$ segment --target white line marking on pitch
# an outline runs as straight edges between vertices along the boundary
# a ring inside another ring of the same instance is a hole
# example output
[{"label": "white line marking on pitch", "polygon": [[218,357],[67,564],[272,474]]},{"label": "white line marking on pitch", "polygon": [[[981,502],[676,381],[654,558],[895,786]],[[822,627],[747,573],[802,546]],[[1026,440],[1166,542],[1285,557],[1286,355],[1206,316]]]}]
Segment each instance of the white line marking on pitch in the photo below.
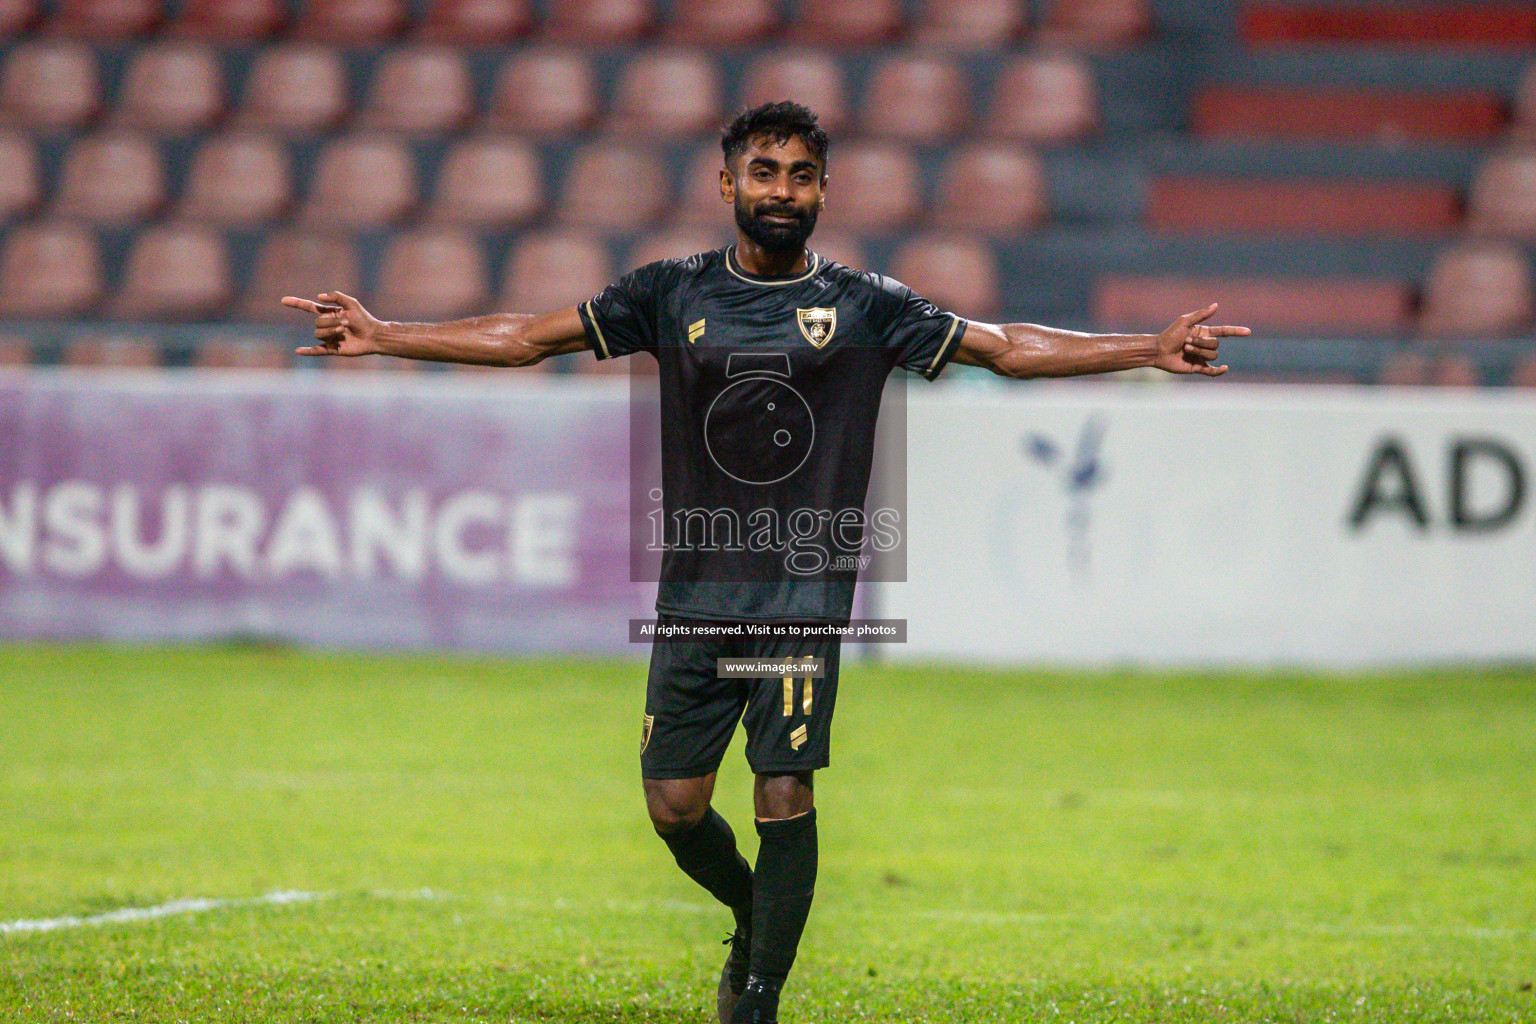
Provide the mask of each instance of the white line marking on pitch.
[{"label": "white line marking on pitch", "polygon": [[[150,907],[120,909],[87,916],[64,916],[42,919],[26,919],[0,923],[0,935],[46,932],[64,929],[149,921],[162,918],[195,914],[216,910],[258,906],[276,906],[325,900],[341,895],[335,892],[277,891],[255,897],[230,899],[210,898],[177,900]],[[408,892],[375,891],[368,894],[381,899],[432,900],[448,897],[429,888]]]}]

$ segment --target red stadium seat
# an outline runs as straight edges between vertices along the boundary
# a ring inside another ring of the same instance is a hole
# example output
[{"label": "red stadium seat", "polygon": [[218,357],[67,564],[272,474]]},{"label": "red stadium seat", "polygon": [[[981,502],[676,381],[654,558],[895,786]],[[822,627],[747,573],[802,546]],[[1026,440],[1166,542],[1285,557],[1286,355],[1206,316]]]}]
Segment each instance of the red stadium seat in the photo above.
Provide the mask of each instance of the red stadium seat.
[{"label": "red stadium seat", "polygon": [[129,251],[121,285],[110,306],[114,316],[132,319],[201,319],[221,314],[230,297],[230,269],[224,239],[208,229],[192,225],[166,224],[148,227],[135,241]]},{"label": "red stadium seat", "polygon": [[1512,104],[1512,123],[1510,127],[1510,135],[1517,140],[1525,143],[1536,142],[1536,62],[1532,62],[1525,67],[1517,84]]},{"label": "red stadium seat", "polygon": [[729,224],[732,215],[720,192],[719,172],[724,166],[723,154],[719,143],[707,142],[695,149],[687,162],[680,188],[680,196],[673,209],[675,222],[681,224],[711,226],[723,223]]},{"label": "red stadium seat", "polygon": [[1038,34],[1043,44],[1086,47],[1122,46],[1145,38],[1151,34],[1153,17],[1152,0],[1048,0]]},{"label": "red stadium seat", "polygon": [[391,240],[384,256],[374,305],[392,318],[438,320],[458,318],[487,311],[488,293],[484,255],[477,241],[464,230],[441,228],[402,233]]},{"label": "red stadium seat", "polygon": [[284,22],[286,14],[284,0],[185,0],[179,6],[180,14],[169,28],[170,35],[223,43],[242,42],[263,39],[276,34]]},{"label": "red stadium seat", "polygon": [[376,136],[339,137],[325,146],[318,159],[309,195],[301,210],[301,218],[306,224],[347,229],[380,227],[396,223],[415,206],[418,199],[414,161],[410,153],[400,144],[390,139]]},{"label": "red stadium seat", "polygon": [[669,176],[657,153],[649,149],[616,143],[600,142],[584,146],[573,153],[565,175],[564,191],[556,212],[557,219],[563,224],[612,232],[629,231],[656,223],[670,201]]},{"label": "red stadium seat", "polygon": [[1479,142],[1492,138],[1500,129],[1503,121],[1502,99],[1494,93],[1477,91],[1449,91],[1431,94],[1372,92],[1333,88],[1307,89],[1221,85],[1207,88],[1195,98],[1193,132],[1204,137],[1320,138],[1398,144],[1408,141]]},{"label": "red stadium seat", "polygon": [[1505,47],[1536,45],[1536,12],[1529,5],[1503,0],[1489,2],[1343,5],[1287,2],[1275,3],[1249,3],[1242,11],[1239,26],[1243,41],[1250,44],[1297,44],[1342,43],[1388,45],[1410,44],[1456,47],[1480,46]]},{"label": "red stadium seat", "polygon": [[937,56],[899,54],[888,58],[876,68],[866,92],[862,124],[870,134],[921,144],[943,142],[966,129],[972,104],[968,79],[954,63]]},{"label": "red stadium seat", "polygon": [[358,295],[360,277],[355,255],[349,243],[330,234],[313,234],[282,232],[267,239],[258,254],[250,285],[240,305],[241,314],[245,319],[293,324],[296,312],[278,304],[282,296],[291,295],[312,298],[321,292],[337,291]]},{"label": "red stadium seat", "polygon": [[1058,144],[1080,140],[1093,134],[1098,128],[1098,89],[1092,70],[1082,58],[1068,53],[1022,55],[1013,59],[1002,71],[994,87],[986,128],[994,136],[1011,140],[1047,144]]},{"label": "red stadium seat", "polygon": [[417,37],[429,42],[476,47],[503,45],[525,34],[532,26],[533,14],[530,0],[438,0],[428,7],[425,17],[417,31]]},{"label": "red stadium seat", "polygon": [[1098,322],[1113,329],[1162,330],[1174,317],[1220,301],[1222,322],[1242,323],[1266,334],[1308,335],[1317,333],[1359,335],[1399,334],[1412,327],[1414,291],[1407,281],[1324,278],[1288,279],[1112,275],[1099,279],[1093,293],[1093,315]]},{"label": "red stadium seat", "polygon": [[1432,360],[1428,354],[1422,351],[1405,349],[1392,352],[1384,361],[1378,377],[1378,383],[1389,386],[1425,386],[1429,384],[1433,368]]},{"label": "red stadium seat", "polygon": [[1536,314],[1530,263],[1524,252],[1511,244],[1492,241],[1474,241],[1451,246],[1437,254],[1425,284],[1420,328],[1426,335],[1448,338],[1476,338],[1515,334],[1529,329]]},{"label": "red stadium seat", "polygon": [[288,149],[269,136],[260,134],[231,133],[209,136],[193,158],[179,213],[183,218],[227,227],[250,227],[281,219],[292,202]]},{"label": "red stadium seat", "polygon": [[82,43],[60,40],[22,42],[8,52],[0,69],[0,124],[46,130],[78,128],[92,119],[99,109],[98,69],[94,51]]},{"label": "red stadium seat", "polygon": [[1463,352],[1445,352],[1433,364],[1430,381],[1433,386],[1444,387],[1472,388],[1481,387],[1483,383],[1482,374],[1475,361]]},{"label": "red stadium seat", "polygon": [[1028,21],[1028,4],[1022,0],[925,0],[913,30],[914,41],[921,45],[937,47],[975,49],[1005,49],[1014,45],[1024,36]]},{"label": "red stadium seat", "polygon": [[798,17],[792,29],[792,36],[796,41],[807,45],[844,47],[875,46],[893,42],[905,29],[905,13],[903,0],[803,0],[798,9]]},{"label": "red stadium seat", "polygon": [[551,5],[542,32],[545,37],[558,43],[592,47],[633,42],[649,31],[656,21],[652,0],[562,0]]},{"label": "red stadium seat", "polygon": [[24,337],[8,334],[0,335],[0,366],[9,367],[25,366],[31,363],[34,358],[31,342]]},{"label": "red stadium seat", "polygon": [[273,343],[236,338],[213,337],[200,341],[193,353],[191,362],[193,366],[205,369],[225,369],[264,370],[285,369],[291,366],[295,357],[290,347]]},{"label": "red stadium seat", "polygon": [[940,307],[966,318],[987,319],[994,318],[1001,308],[996,259],[989,245],[979,240],[963,236],[918,236],[902,244],[893,257],[891,275]]},{"label": "red stadium seat", "polygon": [[0,253],[0,316],[24,318],[39,317],[71,317],[89,312],[100,302],[104,290],[101,254],[96,236],[73,223],[41,222],[17,226],[5,236]]},{"label": "red stadium seat", "polygon": [[139,335],[92,335],[69,340],[63,347],[60,361],[65,365],[75,367],[97,367],[127,369],[147,369],[161,365],[161,350],[154,341]]},{"label": "red stadium seat", "polygon": [[458,51],[442,47],[408,47],[389,52],[380,59],[365,106],[358,112],[357,123],[365,127],[420,134],[450,132],[462,127],[474,113],[475,97],[468,67]]},{"label": "red stadium seat", "polygon": [[833,133],[845,127],[849,118],[848,92],[841,63],[829,54],[810,50],[797,49],[765,53],[755,59],[743,76],[742,91],[743,106],[751,107],[768,102],[791,100],[807,106],[818,114],[820,123]]},{"label": "red stadium seat", "polygon": [[64,160],[53,212],[62,217],[77,218],[101,224],[129,224],[147,219],[161,208],[166,199],[165,176],[160,149],[146,137],[136,133],[116,132],[82,137],[73,144]]},{"label": "red stadium seat", "polygon": [[1519,148],[1490,155],[1479,168],[1471,185],[1468,202],[1470,226],[1475,232],[1506,237],[1536,238],[1536,148]]},{"label": "red stadium seat", "polygon": [[293,133],[321,132],[334,127],[348,108],[349,103],[345,71],[337,51],[313,44],[286,44],[259,51],[254,60],[236,119],[239,125]]},{"label": "red stadium seat", "polygon": [[63,0],[46,27],[55,34],[100,41],[123,40],[146,34],[159,22],[162,12],[159,0]]},{"label": "red stadium seat", "polygon": [[672,7],[665,37],[674,42],[702,46],[743,46],[761,42],[780,27],[780,4],[775,0],[678,0]]},{"label": "red stadium seat", "polygon": [[818,228],[809,244],[810,249],[824,258],[857,270],[869,270],[870,266],[868,255],[859,239],[853,235],[833,230],[823,230]]},{"label": "red stadium seat", "polygon": [[1310,234],[1387,234],[1442,233],[1457,229],[1460,219],[1460,200],[1454,188],[1436,183],[1305,180],[1267,181],[1170,177],[1154,180],[1148,192],[1147,224],[1158,231],[1197,233],[1228,232],[1298,232]]},{"label": "red stadium seat", "polygon": [[437,190],[426,215],[435,222],[467,226],[512,227],[527,224],[541,213],[545,205],[544,184],[537,151],[523,139],[498,136],[470,137],[455,144],[447,151],[437,177]]},{"label": "red stadium seat", "polygon": [[40,5],[38,0],[0,0],[0,39],[8,39],[21,36],[35,25],[40,15]]},{"label": "red stadium seat", "polygon": [[534,135],[567,135],[585,131],[595,123],[599,104],[591,58],[579,53],[554,50],[522,50],[509,57],[502,65],[496,90],[485,120],[486,126],[492,129]]},{"label": "red stadium seat", "polygon": [[405,0],[307,0],[293,32],[297,37],[333,45],[377,43],[398,36],[407,21],[407,6]]},{"label": "red stadium seat", "polygon": [[732,235],[723,222],[718,228],[712,231],[703,226],[673,228],[644,236],[637,240],[630,252],[626,268],[630,269],[668,258],[684,258],[703,252],[720,248],[730,243]]},{"label": "red stadium seat", "polygon": [[1004,234],[1026,231],[1040,225],[1048,217],[1049,203],[1043,162],[1036,153],[1017,144],[1003,143],[982,143],[956,150],[945,165],[940,178],[932,221],[936,227],[994,234]]},{"label": "red stadium seat", "polygon": [[37,152],[30,138],[23,133],[0,129],[0,223],[33,211],[40,201],[41,189]]},{"label": "red stadium seat", "polygon": [[224,108],[224,87],[217,55],[206,46],[184,43],[150,45],[137,52],[128,67],[115,110],[115,121],[123,125],[164,133],[178,133],[204,129],[219,117]]},{"label": "red stadium seat", "polygon": [[829,179],[826,196],[826,208],[820,219],[821,223],[835,229],[858,231],[892,231],[912,225],[921,211],[923,202],[919,170],[910,150],[895,144],[853,142],[839,146],[829,159]]},{"label": "red stadium seat", "polygon": [[606,287],[613,277],[613,263],[607,246],[588,234],[577,232],[541,232],[525,235],[517,241],[508,260],[498,305],[505,310],[521,313],[544,313],[585,302]]},{"label": "red stadium seat", "polygon": [[639,53],[622,69],[615,92],[609,126],[614,134],[645,139],[688,138],[717,131],[720,119],[720,84],[718,72],[712,62],[700,54],[674,50],[653,50]]}]

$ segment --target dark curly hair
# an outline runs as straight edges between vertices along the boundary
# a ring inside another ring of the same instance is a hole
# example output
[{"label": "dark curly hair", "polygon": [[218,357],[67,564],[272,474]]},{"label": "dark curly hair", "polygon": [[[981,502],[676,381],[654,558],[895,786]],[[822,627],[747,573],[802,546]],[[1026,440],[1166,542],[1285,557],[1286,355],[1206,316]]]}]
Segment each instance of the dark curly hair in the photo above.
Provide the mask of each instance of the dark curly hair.
[{"label": "dark curly hair", "polygon": [[778,144],[785,143],[798,136],[825,170],[829,140],[826,130],[819,125],[817,114],[805,106],[789,101],[780,101],[761,105],[743,112],[721,130],[721,143],[725,158],[729,161],[746,150],[753,139],[766,138]]}]

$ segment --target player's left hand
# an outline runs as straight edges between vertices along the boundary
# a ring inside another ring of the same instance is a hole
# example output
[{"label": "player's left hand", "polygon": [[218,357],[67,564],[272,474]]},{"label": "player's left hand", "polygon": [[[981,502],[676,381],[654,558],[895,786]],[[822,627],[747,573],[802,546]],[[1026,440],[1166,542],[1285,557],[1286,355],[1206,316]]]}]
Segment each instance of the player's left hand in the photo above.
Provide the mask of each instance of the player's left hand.
[{"label": "player's left hand", "polygon": [[1207,326],[1204,322],[1216,312],[1218,305],[1214,303],[1203,309],[1181,315],[1158,336],[1158,350],[1153,365],[1169,373],[1217,376],[1226,372],[1229,366],[1213,364],[1218,354],[1219,339],[1223,337],[1246,336],[1251,333],[1250,328],[1239,326]]}]

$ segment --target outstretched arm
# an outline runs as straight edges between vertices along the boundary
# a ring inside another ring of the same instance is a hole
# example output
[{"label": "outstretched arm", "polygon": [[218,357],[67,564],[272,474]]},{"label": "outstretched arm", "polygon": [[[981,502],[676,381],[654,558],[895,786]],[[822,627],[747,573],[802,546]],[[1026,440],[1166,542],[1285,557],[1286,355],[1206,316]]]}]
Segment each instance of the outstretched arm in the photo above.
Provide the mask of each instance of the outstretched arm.
[{"label": "outstretched arm", "polygon": [[1203,323],[1217,311],[1217,304],[1181,316],[1159,335],[1086,334],[1030,324],[995,325],[969,321],[953,362],[984,367],[1000,375],[1017,378],[1074,376],[1152,366],[1170,373],[1218,376],[1229,367],[1215,364],[1220,338],[1249,335],[1249,328],[1236,326],[1207,326]]},{"label": "outstretched arm", "polygon": [[340,292],[320,293],[315,301],[293,296],[284,297],[281,304],[314,315],[316,344],[297,348],[297,354],[312,356],[354,356],[380,354],[424,360],[506,366],[529,366],[551,356],[581,351],[588,347],[584,329],[575,306],[542,315],[500,313],[441,323],[402,323],[381,321],[372,316],[355,298]]}]

